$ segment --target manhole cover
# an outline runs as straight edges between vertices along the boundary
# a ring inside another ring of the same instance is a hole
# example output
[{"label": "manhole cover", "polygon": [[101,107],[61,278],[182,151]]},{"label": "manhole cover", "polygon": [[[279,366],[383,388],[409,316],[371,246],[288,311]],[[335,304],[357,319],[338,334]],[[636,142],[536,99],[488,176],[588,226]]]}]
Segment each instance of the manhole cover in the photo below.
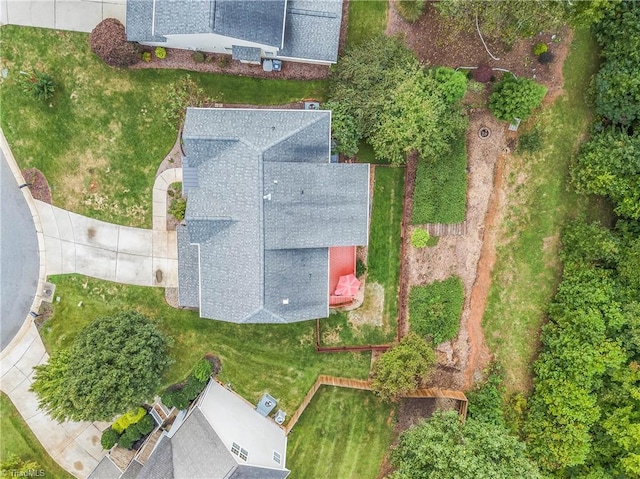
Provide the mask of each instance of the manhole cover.
[{"label": "manhole cover", "polygon": [[487,138],[491,135],[491,131],[489,128],[485,127],[481,127],[478,132],[478,136],[482,139],[486,139]]}]

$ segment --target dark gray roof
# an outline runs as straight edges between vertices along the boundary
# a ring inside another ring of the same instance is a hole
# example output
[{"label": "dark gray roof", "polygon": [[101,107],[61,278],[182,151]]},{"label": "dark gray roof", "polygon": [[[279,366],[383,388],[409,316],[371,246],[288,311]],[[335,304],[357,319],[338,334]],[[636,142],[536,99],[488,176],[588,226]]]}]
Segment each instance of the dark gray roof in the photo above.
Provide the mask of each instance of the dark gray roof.
[{"label": "dark gray roof", "polygon": [[[292,322],[328,316],[328,248],[332,246],[353,246],[367,244],[368,222],[368,165],[330,164],[330,112],[292,110],[188,109],[183,132],[184,146],[190,167],[198,164],[198,187],[189,191],[186,216],[187,232],[179,230],[179,287],[180,305],[194,300],[194,293],[182,290],[200,287],[200,313],[202,317],[235,322]],[[199,244],[199,263],[194,258],[193,247],[186,242]],[[197,264],[200,269],[200,284],[193,271]],[[213,147],[207,161],[206,145]]]},{"label": "dark gray roof", "polygon": [[284,479],[289,475],[290,471],[281,469],[272,469],[261,467],[243,465],[239,465],[235,472],[231,475],[229,479]]},{"label": "dark gray roof", "polygon": [[252,47],[240,46],[232,45],[232,59],[240,61],[251,62],[260,62],[262,52],[260,48]]},{"label": "dark gray roof", "polygon": [[280,48],[282,44],[286,0],[214,0],[214,14],[213,31],[218,34],[226,36],[245,40]]},{"label": "dark gray roof", "polygon": [[122,473],[118,467],[110,460],[108,456],[105,456],[98,464],[88,477],[88,479],[119,479]]},{"label": "dark gray roof", "polygon": [[342,0],[289,0],[287,6],[287,12],[285,30],[284,45],[278,54],[281,59],[286,57],[331,62],[337,62],[342,12]]},{"label": "dark gray roof", "polygon": [[285,0],[127,0],[127,38],[133,41],[167,41],[162,35],[214,33],[237,39],[249,41],[278,48],[283,46],[283,27],[285,19]]},{"label": "dark gray roof", "polygon": [[152,35],[153,11],[153,0],[127,0],[126,5],[126,33],[128,41],[166,42],[166,38],[159,35]]},{"label": "dark gray roof", "polygon": [[137,479],[138,475],[142,469],[143,465],[136,460],[133,460],[129,465],[120,479]]},{"label": "dark gray roof", "polygon": [[189,234],[187,228],[183,226],[177,226],[178,248],[178,254],[179,276],[180,286],[178,290],[178,302],[180,306],[195,308],[199,307],[199,278],[198,247],[189,243]]},{"label": "dark gray roof", "polygon": [[174,479],[175,475],[174,476],[173,456],[171,439],[164,435],[157,444],[151,455],[139,473],[136,479]]},{"label": "dark gray roof", "polygon": [[208,479],[225,478],[238,466],[230,451],[223,443],[199,408],[195,408],[171,439],[173,458],[174,474],[175,478]]}]

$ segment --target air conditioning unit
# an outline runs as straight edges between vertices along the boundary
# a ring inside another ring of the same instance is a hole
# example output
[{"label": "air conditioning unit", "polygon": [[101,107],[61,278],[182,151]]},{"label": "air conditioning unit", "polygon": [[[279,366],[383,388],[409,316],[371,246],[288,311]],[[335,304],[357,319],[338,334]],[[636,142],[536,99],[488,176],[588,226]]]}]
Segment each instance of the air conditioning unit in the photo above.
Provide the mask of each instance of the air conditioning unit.
[{"label": "air conditioning unit", "polygon": [[283,411],[279,409],[276,414],[274,418],[275,422],[280,425],[282,425],[284,422],[286,417],[286,413]]},{"label": "air conditioning unit", "polygon": [[267,417],[272,410],[276,407],[277,403],[276,399],[271,396],[267,393],[259,400],[256,409],[256,411],[263,416]]}]

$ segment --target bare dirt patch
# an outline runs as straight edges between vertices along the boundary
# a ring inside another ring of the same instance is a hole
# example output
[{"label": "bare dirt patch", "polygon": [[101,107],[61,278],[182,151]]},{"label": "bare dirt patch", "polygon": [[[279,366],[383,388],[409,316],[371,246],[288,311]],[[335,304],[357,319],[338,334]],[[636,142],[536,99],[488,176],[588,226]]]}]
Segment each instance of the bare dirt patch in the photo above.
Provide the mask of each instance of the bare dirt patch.
[{"label": "bare dirt patch", "polygon": [[367,282],[365,288],[364,301],[361,307],[348,312],[348,324],[357,332],[362,325],[368,325],[376,327],[383,327],[384,289],[382,285],[374,282]]}]

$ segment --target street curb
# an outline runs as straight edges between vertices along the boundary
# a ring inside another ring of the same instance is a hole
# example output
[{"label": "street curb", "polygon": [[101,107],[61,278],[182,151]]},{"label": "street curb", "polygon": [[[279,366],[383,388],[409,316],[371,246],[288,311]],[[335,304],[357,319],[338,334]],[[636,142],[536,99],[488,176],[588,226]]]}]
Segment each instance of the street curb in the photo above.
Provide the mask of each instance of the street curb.
[{"label": "street curb", "polygon": [[[45,243],[42,225],[31,191],[27,188],[22,188],[21,190],[24,196],[32,216],[36,231],[38,243],[39,261],[39,272],[38,283],[35,296],[29,311],[38,312],[42,301],[42,293],[46,279],[46,270]],[[0,149],[2,149],[12,172],[18,185],[25,184],[25,180],[9,146],[3,131],[0,127]],[[16,335],[9,344],[0,353],[0,360],[4,359],[20,343],[27,332],[34,318],[28,313],[22,326]]]}]

